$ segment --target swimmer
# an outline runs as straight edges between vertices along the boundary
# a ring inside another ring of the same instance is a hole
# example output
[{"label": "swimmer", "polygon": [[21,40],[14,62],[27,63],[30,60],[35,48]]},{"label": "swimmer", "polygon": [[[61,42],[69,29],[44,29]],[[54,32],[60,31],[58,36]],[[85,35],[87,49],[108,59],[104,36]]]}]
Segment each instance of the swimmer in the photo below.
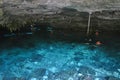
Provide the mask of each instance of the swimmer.
[{"label": "swimmer", "polygon": [[99,34],[98,30],[97,32],[96,30],[95,35],[98,36]]},{"label": "swimmer", "polygon": [[98,42],[97,40],[96,45],[101,45],[102,44],[99,40]]}]

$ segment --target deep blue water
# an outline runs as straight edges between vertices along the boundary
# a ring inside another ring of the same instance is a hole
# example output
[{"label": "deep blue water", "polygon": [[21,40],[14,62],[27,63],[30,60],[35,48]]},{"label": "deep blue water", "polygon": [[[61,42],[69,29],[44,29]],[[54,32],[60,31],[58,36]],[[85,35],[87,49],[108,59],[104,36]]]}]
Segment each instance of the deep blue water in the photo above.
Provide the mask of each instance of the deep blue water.
[{"label": "deep blue water", "polygon": [[95,45],[94,41],[92,42],[86,42],[84,38],[84,35],[76,33],[77,34],[71,34],[59,33],[55,35],[46,33],[46,34],[39,33],[35,33],[33,34],[29,34],[16,36],[12,36],[1,38],[0,47],[0,80],[120,80],[120,40],[119,35],[113,34],[102,35],[99,39],[102,43],[103,44],[99,46]]}]

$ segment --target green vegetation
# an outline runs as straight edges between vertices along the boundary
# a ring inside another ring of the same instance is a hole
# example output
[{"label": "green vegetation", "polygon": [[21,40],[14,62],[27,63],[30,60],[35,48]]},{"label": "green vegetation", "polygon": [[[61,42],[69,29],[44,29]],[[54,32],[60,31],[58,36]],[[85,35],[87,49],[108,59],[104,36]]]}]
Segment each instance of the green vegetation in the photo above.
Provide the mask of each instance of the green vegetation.
[{"label": "green vegetation", "polygon": [[25,21],[19,18],[18,18],[11,16],[3,16],[3,18],[1,22],[0,23],[2,27],[7,27],[11,32],[16,30],[19,29],[21,28],[19,27],[23,27],[25,23]]},{"label": "green vegetation", "polygon": [[33,18],[29,16],[22,16],[8,15],[10,16],[3,15],[2,18],[1,22],[0,20],[0,24],[3,28],[4,27],[8,28],[11,32],[14,31],[19,30],[21,28],[27,26],[25,25],[30,25],[35,23],[35,18]]}]

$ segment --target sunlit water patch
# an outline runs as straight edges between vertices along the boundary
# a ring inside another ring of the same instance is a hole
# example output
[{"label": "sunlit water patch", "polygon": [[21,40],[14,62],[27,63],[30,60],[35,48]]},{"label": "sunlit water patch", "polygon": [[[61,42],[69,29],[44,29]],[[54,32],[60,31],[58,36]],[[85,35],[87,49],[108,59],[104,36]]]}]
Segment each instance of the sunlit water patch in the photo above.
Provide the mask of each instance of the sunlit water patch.
[{"label": "sunlit water patch", "polygon": [[0,80],[119,80],[120,78],[120,54],[119,49],[111,48],[109,48],[106,46],[105,45],[97,46],[93,44],[79,43],[73,42],[69,42],[54,40],[37,38],[32,36],[27,36],[29,37],[15,38],[10,38],[3,40],[1,44],[0,55]]}]

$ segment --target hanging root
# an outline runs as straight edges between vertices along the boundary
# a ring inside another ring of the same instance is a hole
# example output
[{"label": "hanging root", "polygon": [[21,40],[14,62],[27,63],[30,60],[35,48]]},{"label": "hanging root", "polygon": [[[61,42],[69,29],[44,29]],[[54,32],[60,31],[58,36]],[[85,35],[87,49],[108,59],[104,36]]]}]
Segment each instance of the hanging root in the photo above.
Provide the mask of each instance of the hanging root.
[{"label": "hanging root", "polygon": [[87,31],[87,35],[89,35],[90,30],[90,26],[91,16],[92,12],[90,10],[89,14],[88,23]]}]

